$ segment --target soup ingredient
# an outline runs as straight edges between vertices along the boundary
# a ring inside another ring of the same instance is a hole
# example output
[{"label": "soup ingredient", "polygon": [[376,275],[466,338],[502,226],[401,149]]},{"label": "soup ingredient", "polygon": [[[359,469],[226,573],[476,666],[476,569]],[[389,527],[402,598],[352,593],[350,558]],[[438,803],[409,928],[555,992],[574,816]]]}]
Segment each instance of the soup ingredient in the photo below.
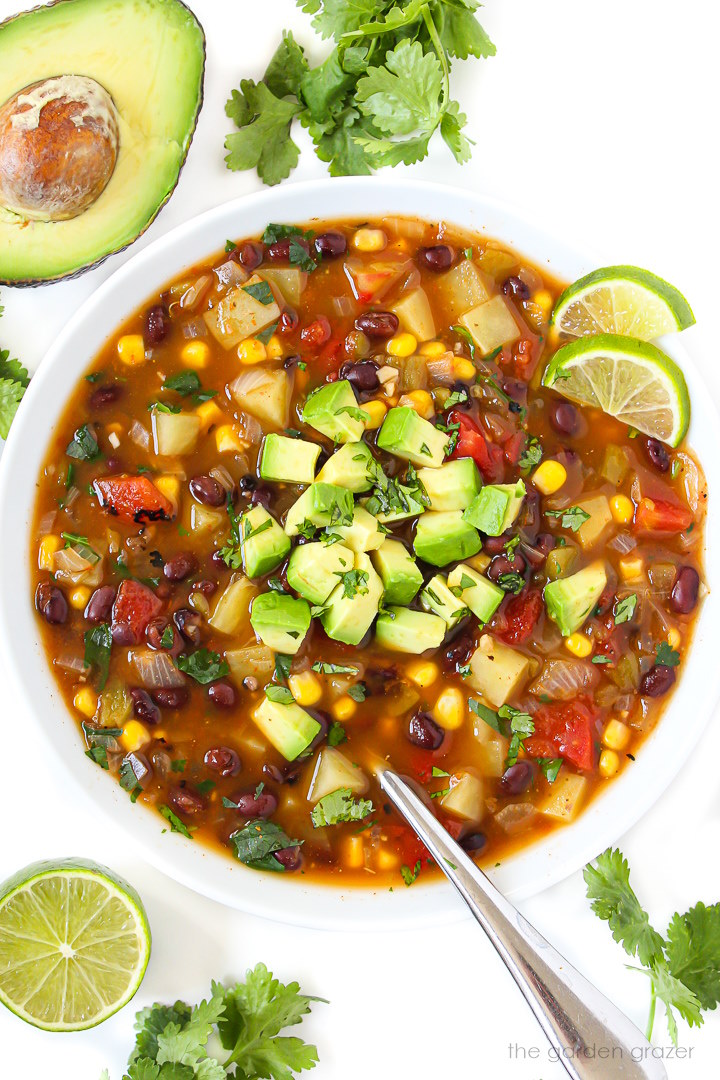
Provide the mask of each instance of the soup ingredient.
[{"label": "soup ingredient", "polygon": [[150,930],[142,901],[131,885],[107,868],[86,860],[67,859],[34,863],[17,872],[0,887],[0,940],[2,944],[2,964],[0,968],[0,1001],[24,1021],[48,1031],[78,1031],[98,1025],[125,1005],[135,994],[143,980],[151,949]]},{"label": "soup ingredient", "polygon": [[650,980],[651,1000],[646,1035],[649,1041],[652,1036],[657,1000],[664,1004],[669,1035],[674,1045],[679,1041],[675,1011],[691,1026],[702,1026],[705,1010],[714,1010],[720,1001],[720,902],[709,906],[699,902],[683,914],[673,914],[664,939],[652,926],[629,882],[629,865],[619,850],[609,848],[583,870],[589,898],[595,915],[608,922],[614,938],[629,955],[638,959],[642,967],[633,969],[643,972]]},{"label": "soup ingredient", "polygon": [[681,331],[695,323],[693,312],[685,298],[675,287],[649,271],[634,266],[612,266],[596,270],[576,281],[561,294],[554,308],[551,323],[559,333],[571,337],[610,333],[627,335],[643,341],[649,341],[665,334]]},{"label": "soup ingredient", "polygon": [[682,441],[688,429],[690,417],[690,400],[684,376],[674,361],[654,345],[621,335],[603,333],[589,337],[584,337],[563,346],[555,353],[543,376],[543,385],[576,402],[597,407],[634,429],[675,447]]},{"label": "soup ingredient", "polygon": [[[4,59],[0,76],[0,207],[0,280],[19,285],[47,282],[78,273],[134,241],[144,231],[173,192],[189,146],[201,104],[205,50],[203,31],[191,11],[178,0],[64,0],[14,16],[0,25],[0,49]],[[123,63],[112,60],[121,52]]]},{"label": "soup ingredient", "polygon": [[[124,1080],[159,1080],[166,1076],[186,1080],[221,1080],[226,1077],[265,1078],[269,1080],[292,1080],[293,1075],[314,1067],[318,1060],[317,1048],[296,1037],[281,1036],[280,1031],[300,1023],[310,1011],[311,1003],[326,1000],[302,994],[298,982],[283,984],[260,962],[246,973],[245,980],[229,987],[213,981],[210,997],[193,1007],[180,1000],[171,1005],[155,1004],[139,1011],[136,1016],[136,1039]],[[211,1058],[207,1052],[210,1038],[222,1048]],[[101,1080],[110,1080],[105,1070]]]},{"label": "soup ingredient", "polygon": [[[296,0],[303,9],[314,16],[313,25],[323,38],[335,40],[333,49],[322,63],[312,68],[292,34],[286,31],[260,82],[243,79],[226,104],[226,113],[240,130],[226,137],[227,167],[233,171],[255,168],[263,181],[271,186],[286,178],[298,162],[299,149],[289,135],[294,118],[308,130],[320,159],[329,163],[330,175],[367,174],[379,166],[416,163],[425,157],[433,134],[439,131],[458,163],[468,161],[472,147],[462,131],[467,119],[450,95],[449,78],[453,59],[483,58],[495,55],[495,47],[475,17],[479,0],[419,0],[402,6],[393,0],[345,5],[329,0]],[[433,269],[443,269],[442,260]]]},{"label": "soup ingredient", "polygon": [[[11,359],[8,349],[0,349],[0,439],[7,439],[10,427],[29,382],[29,376],[27,371],[17,359]],[[0,305],[0,316],[3,310]]]}]

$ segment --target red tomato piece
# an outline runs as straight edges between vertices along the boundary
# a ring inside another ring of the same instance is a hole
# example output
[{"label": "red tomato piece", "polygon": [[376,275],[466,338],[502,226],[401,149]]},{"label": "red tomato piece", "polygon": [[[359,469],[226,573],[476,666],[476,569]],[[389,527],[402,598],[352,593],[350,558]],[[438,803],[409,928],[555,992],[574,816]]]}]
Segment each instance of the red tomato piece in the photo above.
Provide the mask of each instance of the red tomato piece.
[{"label": "red tomato piece", "polygon": [[126,521],[140,523],[151,521],[168,520],[174,515],[174,507],[146,476],[132,476],[110,477],[94,480],[93,485],[101,506],[108,511]]},{"label": "red tomato piece", "polygon": [[567,702],[557,702],[539,706],[533,717],[535,733],[524,741],[525,750],[532,756],[547,758],[561,757],[585,771],[593,770],[595,762],[595,751],[594,744],[595,724],[599,714],[586,699],[581,698]]},{"label": "red tomato piece", "polygon": [[387,836],[404,864],[413,870],[418,860],[422,862],[431,858],[430,853],[411,828],[406,825],[382,825],[382,832]]},{"label": "red tomato piece", "polygon": [[471,457],[475,462],[485,481],[491,483],[496,483],[502,481],[504,475],[503,452],[500,447],[488,441],[472,419],[458,410],[453,410],[449,415],[450,424],[460,423],[457,444],[451,456],[453,458]]},{"label": "red tomato piece", "polygon": [[302,341],[308,348],[318,348],[325,344],[331,338],[331,326],[329,321],[326,316],[320,315],[318,318],[303,328],[300,335]]},{"label": "red tomato piece", "polygon": [[504,456],[507,462],[512,465],[516,466],[525,447],[526,437],[523,432],[519,432],[510,437],[505,443],[503,447]]},{"label": "red tomato piece", "polygon": [[126,579],[121,582],[112,610],[112,623],[113,637],[117,636],[123,644],[137,644],[143,640],[145,631],[150,621],[158,616],[163,606],[162,602],[149,587],[132,579]]},{"label": "red tomato piece", "polygon": [[498,620],[498,625],[494,628],[497,636],[509,644],[522,644],[530,637],[544,609],[543,597],[540,590],[529,589],[510,600]]},{"label": "red tomato piece", "polygon": [[[343,361],[341,353],[342,341],[338,338],[331,338],[322,348],[315,360],[310,360],[313,371],[324,375],[328,381],[335,381],[337,377],[337,373]],[[333,376],[332,380],[329,376]]]},{"label": "red tomato piece", "polygon": [[665,501],[643,497],[637,507],[635,513],[634,525],[637,530],[641,531],[671,533],[677,533],[685,531],[693,521],[693,515],[689,509]]}]

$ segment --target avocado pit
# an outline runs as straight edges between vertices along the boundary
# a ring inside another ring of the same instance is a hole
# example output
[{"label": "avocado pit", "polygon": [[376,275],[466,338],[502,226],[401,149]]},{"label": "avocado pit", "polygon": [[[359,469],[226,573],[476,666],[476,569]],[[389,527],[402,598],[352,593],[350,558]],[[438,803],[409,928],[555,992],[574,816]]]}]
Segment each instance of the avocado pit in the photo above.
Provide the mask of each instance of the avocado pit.
[{"label": "avocado pit", "polygon": [[52,222],[74,218],[89,208],[100,196],[113,174],[119,149],[118,114],[112,99],[100,83],[86,76],[62,75],[33,83],[16,92],[0,109],[0,205],[27,219]]}]

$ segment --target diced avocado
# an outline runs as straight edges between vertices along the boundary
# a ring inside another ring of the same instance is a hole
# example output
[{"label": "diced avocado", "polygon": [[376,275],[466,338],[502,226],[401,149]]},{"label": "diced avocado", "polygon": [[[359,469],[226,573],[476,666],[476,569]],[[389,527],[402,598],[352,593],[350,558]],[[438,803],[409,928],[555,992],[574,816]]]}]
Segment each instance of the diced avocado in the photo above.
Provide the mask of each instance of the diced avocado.
[{"label": "diced avocado", "polygon": [[240,530],[243,567],[246,575],[251,578],[262,576],[271,572],[282,562],[290,550],[290,542],[281,527],[269,513],[258,504],[243,515],[240,522]]},{"label": "diced avocado", "polygon": [[527,680],[530,668],[530,658],[493,638],[488,633],[480,638],[478,646],[469,661],[470,673],[465,681],[497,708],[506,703],[508,699],[520,691]]},{"label": "diced avocado", "polygon": [[293,438],[270,432],[265,438],[260,461],[260,476],[266,480],[300,484],[312,484],[315,476],[315,466],[321,450],[319,445],[305,440]]},{"label": "diced avocado", "polygon": [[336,442],[346,443],[359,441],[363,434],[367,420],[359,406],[350,382],[346,380],[339,380],[333,383],[324,384],[310,394],[304,404],[302,417],[304,422]]},{"label": "diced avocado", "polygon": [[546,562],[546,570],[550,580],[554,580],[567,576],[575,563],[578,556],[578,549],[568,545],[554,548],[548,555]]},{"label": "diced avocado", "polygon": [[369,447],[363,442],[348,442],[335,452],[324,464],[317,477],[318,481],[338,485],[354,493],[361,493],[369,490],[373,484],[373,469],[375,462]]},{"label": "diced avocado", "polygon": [[377,614],[383,593],[382,582],[373,567],[367,554],[361,553],[356,556],[354,569],[355,577],[342,579],[328,600],[320,620],[329,638],[349,644],[357,645],[366,634]]},{"label": "diced avocado", "polygon": [[398,317],[403,330],[409,332],[420,342],[426,342],[435,337],[435,323],[431,307],[424,288],[418,287],[406,293],[392,306],[392,310]]},{"label": "diced avocado", "polygon": [[469,612],[468,607],[452,593],[448,586],[448,580],[444,575],[436,574],[428,583],[420,595],[420,601],[424,609],[441,617],[450,629],[457,625]]},{"label": "diced avocado", "polygon": [[391,604],[407,605],[411,602],[422,584],[423,578],[414,558],[400,541],[388,538],[371,556],[374,565],[381,578],[384,587],[386,603]]},{"label": "diced avocado", "polygon": [[285,703],[275,702],[265,697],[253,714],[253,719],[265,736],[288,761],[293,761],[308,748],[321,730],[321,724],[295,702]]},{"label": "diced avocado", "polygon": [[368,778],[359,767],[346,758],[344,754],[334,747],[325,746],[319,754],[315,770],[312,777],[307,797],[309,801],[316,803],[327,795],[342,788],[348,788],[355,795],[365,795],[369,786]]},{"label": "diced avocado", "polygon": [[601,559],[570,576],[550,582],[545,586],[544,597],[548,615],[558,626],[563,636],[568,637],[579,629],[592,613],[607,583],[605,564]]},{"label": "diced avocado", "polygon": [[294,598],[286,594],[273,591],[260,594],[253,600],[250,615],[250,622],[256,634],[266,646],[276,652],[294,654],[298,651],[309,628],[311,619],[310,607],[306,600]]},{"label": "diced avocado", "polygon": [[378,437],[377,444],[379,448],[411,462],[416,465],[437,468],[443,464],[446,449],[450,438],[409,407],[394,407],[387,413]]},{"label": "diced avocado", "polygon": [[485,814],[485,790],[483,780],[473,773],[467,772],[452,775],[449,782],[450,790],[439,800],[444,811],[467,821],[479,823]]},{"label": "diced avocado", "polygon": [[294,536],[299,533],[305,522],[309,522],[317,528],[325,526],[347,524],[352,522],[354,507],[352,493],[336,485],[318,482],[311,485],[290,508],[286,516],[285,529],[286,536]]},{"label": "diced avocado", "polygon": [[519,513],[526,491],[524,482],[520,479],[516,484],[498,485],[485,485],[463,514],[465,520],[473,525],[480,531],[489,536],[499,536],[512,526]]},{"label": "diced avocado", "polygon": [[503,296],[497,295],[464,313],[459,319],[459,323],[468,330],[484,357],[496,349],[512,343],[520,337],[520,329]]},{"label": "diced avocado", "polygon": [[280,314],[280,309],[267,283],[255,273],[242,285],[235,286],[210,310],[202,316],[209,330],[220,344],[227,350],[239,344],[239,342],[260,332],[278,321]]},{"label": "diced avocado", "polygon": [[416,556],[436,566],[443,566],[476,554],[481,549],[481,539],[476,529],[464,519],[461,511],[447,511],[443,512],[428,512],[418,519],[413,545]]},{"label": "diced avocado", "polygon": [[[425,507],[418,497],[418,489],[409,487],[402,484],[395,484],[392,489],[393,497],[391,501],[386,494],[378,495],[378,488],[364,503],[365,508],[376,517],[379,522],[384,525],[391,524],[418,516],[425,512]],[[389,505],[393,509],[380,509]]]},{"label": "diced avocado", "polygon": [[478,469],[472,458],[461,458],[445,463],[436,469],[424,468],[419,470],[417,476],[424,488],[429,500],[429,509],[436,511],[465,510],[473,501],[481,490],[482,482]]},{"label": "diced avocado", "polygon": [[347,525],[333,525],[331,531],[341,536],[345,545],[357,553],[369,551],[378,549],[383,543],[386,535],[379,528],[377,519],[361,506],[355,506],[351,524]]},{"label": "diced avocado", "polygon": [[390,606],[378,618],[376,626],[376,640],[377,644],[392,651],[420,654],[430,649],[434,649],[440,646],[447,632],[447,625],[443,619],[434,614],[413,610],[404,607]]},{"label": "diced avocado", "polygon": [[320,541],[297,546],[291,554],[287,569],[287,584],[313,605],[322,605],[339,582],[335,573],[353,569],[354,564],[354,554],[350,549],[338,543],[329,546]]},{"label": "diced avocado", "polygon": [[574,504],[590,516],[584,521],[576,533],[576,537],[585,552],[594,547],[602,540],[607,529],[612,523],[612,517],[608,497],[604,494],[599,494],[584,499]]},{"label": "diced avocado", "polygon": [[454,591],[461,589],[459,601],[468,606],[482,623],[489,622],[505,596],[505,592],[497,585],[465,563],[461,563],[448,574],[447,582],[449,587]]}]

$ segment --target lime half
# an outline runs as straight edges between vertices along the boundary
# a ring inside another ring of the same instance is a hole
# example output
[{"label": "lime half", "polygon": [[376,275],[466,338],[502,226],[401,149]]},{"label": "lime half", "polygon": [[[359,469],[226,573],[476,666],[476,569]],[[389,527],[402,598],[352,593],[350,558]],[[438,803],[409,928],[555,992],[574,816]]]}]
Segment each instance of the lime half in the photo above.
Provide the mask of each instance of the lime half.
[{"label": "lime half", "polygon": [[694,324],[695,320],[692,310],[682,294],[672,285],[648,271],[632,266],[614,266],[597,270],[581,278],[566,289],[559,298],[553,312],[551,323],[559,333],[573,338],[602,333],[613,333],[627,335],[646,341],[684,329]]},{"label": "lime half", "polygon": [[666,354],[652,344],[621,335],[600,334],[592,337],[584,337],[563,346],[555,353],[543,376],[543,385],[554,389],[570,400],[586,405],[595,406],[624,423],[671,446],[678,446],[687,431],[690,414],[690,405],[687,387],[682,371]]},{"label": "lime half", "polygon": [[106,868],[81,859],[32,863],[0,886],[0,1001],[21,1018],[36,1027],[52,1031],[76,1031],[96,1026],[127,1003],[140,986],[150,957],[151,935],[140,896],[125,882]]}]

